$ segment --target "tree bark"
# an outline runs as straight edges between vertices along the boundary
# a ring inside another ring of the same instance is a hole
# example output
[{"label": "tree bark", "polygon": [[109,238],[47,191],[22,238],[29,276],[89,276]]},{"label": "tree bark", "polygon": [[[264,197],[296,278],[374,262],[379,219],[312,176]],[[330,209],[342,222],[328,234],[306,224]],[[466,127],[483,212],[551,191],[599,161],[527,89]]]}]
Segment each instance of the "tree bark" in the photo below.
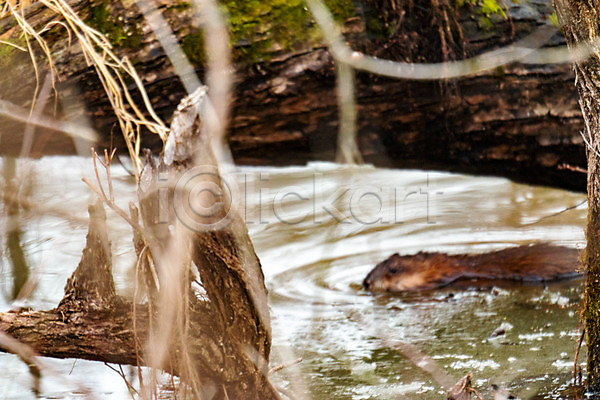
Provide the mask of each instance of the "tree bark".
[{"label": "tree bark", "polygon": [[[590,145],[587,149],[588,165],[587,183],[588,199],[588,216],[586,233],[587,245],[583,261],[586,271],[584,316],[587,342],[587,365],[588,375],[587,380],[588,390],[596,395],[600,395],[600,153],[600,54],[596,43],[593,48],[596,52],[584,60],[575,61],[576,86],[579,92],[580,103],[584,118],[586,135]],[[564,32],[570,47],[597,41],[600,36],[600,0],[590,0],[585,2],[574,0],[555,0],[555,6]]]},{"label": "tree bark", "polygon": [[[521,65],[517,63],[492,71],[448,82],[422,82],[393,80],[362,73],[357,74],[358,140],[365,161],[383,167],[438,169],[470,173],[506,176],[519,181],[584,191],[586,162],[584,144],[579,134],[583,127],[570,65]],[[338,113],[335,90],[334,64],[328,50],[316,43],[296,51],[275,51],[260,56],[257,62],[237,61],[237,82],[229,140],[236,163],[278,165],[303,164],[312,160],[335,160]],[[70,119],[80,118],[85,104],[85,115],[102,135],[101,146],[109,147],[115,120],[95,74],[89,69],[75,46],[67,52],[67,37],[55,26],[51,43],[62,79],[59,89],[58,114]],[[167,120],[185,93],[168,60],[133,3],[112,2],[110,12],[113,17],[126,16],[126,21],[141,32],[139,45],[134,47],[120,46],[117,51],[135,61],[156,111]],[[507,44],[533,31],[551,12],[550,0],[524,5],[511,5],[512,20],[500,20],[485,32],[477,27],[471,10],[464,10],[456,20],[464,35],[464,53],[470,55]],[[385,58],[404,61],[406,54],[413,52],[418,61],[424,61],[427,54],[435,61],[448,51],[433,39],[431,47],[412,49],[424,45],[405,33],[373,40],[368,39],[364,20],[355,17],[344,24],[348,40],[354,48]],[[16,53],[7,63],[10,67],[0,77],[0,88],[13,103],[28,106],[33,94],[33,75],[27,55]],[[182,43],[188,43],[193,23],[189,12],[176,10],[173,2],[164,0],[160,8]],[[69,138],[39,128],[33,154],[75,152]],[[21,125],[0,118],[3,134],[1,152],[19,152]],[[432,22],[410,14],[412,26],[426,39],[436,36],[425,31]],[[52,19],[48,11],[36,6],[31,13],[37,27]],[[0,38],[11,38],[18,32],[8,18],[0,22]],[[74,8],[84,16],[90,13],[87,1],[69,0]],[[146,135],[144,145],[157,150],[161,145],[154,135]],[[112,140],[122,151],[126,149],[116,133]],[[564,40],[558,34],[548,45],[562,44]],[[365,9],[384,2],[368,1]],[[200,77],[205,71],[199,62],[196,66]]]}]

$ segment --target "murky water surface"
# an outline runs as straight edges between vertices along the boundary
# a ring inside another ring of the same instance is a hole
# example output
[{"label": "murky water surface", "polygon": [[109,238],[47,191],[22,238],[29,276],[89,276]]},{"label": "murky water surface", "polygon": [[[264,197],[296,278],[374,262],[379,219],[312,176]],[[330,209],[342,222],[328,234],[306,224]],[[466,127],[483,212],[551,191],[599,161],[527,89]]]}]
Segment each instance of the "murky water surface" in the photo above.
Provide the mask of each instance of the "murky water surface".
[{"label": "murky water surface", "polygon": [[[302,356],[303,362],[275,373],[272,380],[302,399],[444,399],[442,382],[472,373],[475,387],[487,395],[491,384],[498,384],[522,398],[557,396],[570,379],[578,334],[578,316],[582,293],[580,279],[546,286],[518,286],[481,290],[443,290],[422,294],[399,295],[373,294],[361,290],[361,281],[373,265],[394,253],[411,254],[421,251],[441,251],[451,253],[477,253],[541,240],[582,249],[584,243],[585,195],[514,184],[504,179],[472,177],[442,173],[340,167],[332,164],[313,164],[305,168],[242,168],[227,182],[239,184],[238,211],[244,216],[265,272],[273,316],[273,365],[290,362]],[[90,159],[55,157],[19,164],[18,173],[33,181],[34,208],[23,216],[23,241],[36,285],[29,298],[16,304],[8,300],[13,282],[9,263],[4,258],[0,274],[1,310],[23,305],[43,309],[54,307],[62,296],[63,286],[79,260],[87,228],[87,203],[95,197],[80,178],[94,179]],[[130,398],[120,376],[101,363],[46,359],[60,376],[43,379],[43,398],[80,398],[80,384],[90,388],[100,398]],[[129,294],[134,260],[129,227],[109,212],[117,289]],[[33,399],[27,368],[13,356],[1,354],[0,399]],[[134,196],[134,182],[118,164],[113,169],[116,196],[123,209]],[[502,325],[507,334],[491,339],[489,334]],[[425,355],[433,375],[420,367]]]}]

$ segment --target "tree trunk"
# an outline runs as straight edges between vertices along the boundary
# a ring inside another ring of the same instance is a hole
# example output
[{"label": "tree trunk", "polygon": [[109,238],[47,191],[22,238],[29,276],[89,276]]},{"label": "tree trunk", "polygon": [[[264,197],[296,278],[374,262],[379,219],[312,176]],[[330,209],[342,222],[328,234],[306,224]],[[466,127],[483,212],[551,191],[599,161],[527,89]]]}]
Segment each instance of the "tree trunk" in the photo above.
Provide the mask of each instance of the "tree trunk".
[{"label": "tree trunk", "polygon": [[[588,138],[589,145],[587,149],[588,165],[587,184],[588,198],[588,220],[586,234],[587,246],[583,260],[587,272],[586,282],[584,319],[587,336],[588,359],[587,363],[588,373],[587,385],[589,391],[600,395],[600,153],[600,55],[596,42],[593,47],[597,52],[586,59],[575,62],[576,85],[579,92],[581,107],[585,123],[584,135]],[[584,45],[591,41],[597,41],[600,36],[600,0],[591,0],[584,2],[576,0],[555,0],[555,6],[569,46]]]},{"label": "tree trunk", "polygon": [[[201,399],[275,400],[280,397],[267,376],[271,344],[270,321],[264,277],[245,225],[239,216],[233,213],[223,215],[225,223],[205,230],[198,229],[177,212],[178,196],[186,196],[178,200],[194,202],[193,193],[176,191],[179,186],[160,186],[159,180],[168,175],[170,183],[179,183],[186,172],[195,178],[202,175],[190,168],[197,163],[205,167],[210,164],[213,178],[219,174],[198,112],[203,96],[192,97],[177,112],[170,135],[181,134],[183,139],[177,142],[176,161],[166,161],[162,156],[157,167],[150,153],[138,184],[141,214],[133,206],[134,245],[143,269],[136,272],[145,274],[152,264],[161,278],[155,283],[147,278],[148,302],[141,305],[116,295],[112,274],[110,247],[106,229],[104,206],[100,201],[89,209],[90,222],[86,245],[80,263],[66,284],[64,297],[56,309],[48,311],[34,311],[24,310],[0,314],[0,329],[34,349],[40,355],[62,358],[70,357],[126,364],[152,366],[177,375],[194,390],[194,395]],[[192,287],[192,260],[196,267],[204,293]],[[161,189],[168,189],[171,195],[169,203],[161,204]],[[166,208],[169,219],[164,221],[160,219],[161,206]],[[202,187],[200,181],[192,180],[191,189]],[[142,216],[143,226],[138,225],[138,214]],[[190,124],[178,123],[185,118]],[[109,198],[104,198],[105,203],[111,205]]]},{"label": "tree trunk", "polygon": [[[393,80],[362,73],[357,74],[358,142],[365,161],[382,167],[435,169],[504,176],[524,182],[584,191],[586,162],[584,144],[579,134],[583,127],[571,70],[568,64],[541,66],[516,64],[450,82]],[[239,45],[233,49],[237,56],[237,81],[229,141],[236,162],[242,164],[290,165],[315,160],[335,160],[338,111],[335,90],[334,64],[328,50],[318,43],[312,42],[296,50],[267,50],[250,61],[239,56],[249,46]],[[452,26],[453,33],[460,26],[464,35],[464,45],[447,49],[437,40],[438,30],[432,28],[431,16],[413,13],[405,17],[406,29],[394,35],[370,39],[367,25],[360,12],[344,25],[348,40],[355,49],[384,58],[404,61],[410,56],[420,62],[448,57],[460,58],[504,45],[529,33],[542,24],[551,12],[550,0],[525,5],[511,4],[509,21],[501,18],[485,31],[478,28],[473,9],[461,10]],[[60,116],[77,120],[85,116],[102,135],[100,146],[108,147],[115,123],[109,104],[95,75],[86,65],[75,45],[67,52],[67,39],[60,27],[56,26],[48,33],[61,77],[57,107]],[[126,41],[114,39],[118,53],[134,60],[158,114],[167,120],[185,93],[169,62],[133,2],[115,1],[106,9],[109,21],[122,25],[118,18],[123,15],[138,40],[135,46]],[[35,80],[28,56],[15,50],[1,64],[0,87],[4,98],[20,105],[30,105]],[[188,51],[198,45],[189,10],[180,8],[175,2],[164,0],[160,9],[202,76],[203,64]],[[32,154],[75,152],[69,138],[39,128]],[[1,117],[2,153],[19,153],[23,126]],[[362,3],[362,11],[380,17],[383,24],[394,24],[385,0]],[[43,26],[53,17],[38,4],[29,8],[34,26]],[[0,22],[0,39],[16,40],[18,32],[8,17]],[[96,22],[86,0],[70,0],[71,5],[92,23]],[[154,135],[146,135],[144,144],[148,148],[159,149],[161,145]],[[428,0],[420,0],[414,10],[430,8]],[[125,148],[117,133],[112,140],[123,152]],[[557,34],[548,45],[562,44],[565,40]],[[105,26],[98,26],[114,37],[116,33]],[[48,113],[52,112],[55,102],[49,102]]]}]

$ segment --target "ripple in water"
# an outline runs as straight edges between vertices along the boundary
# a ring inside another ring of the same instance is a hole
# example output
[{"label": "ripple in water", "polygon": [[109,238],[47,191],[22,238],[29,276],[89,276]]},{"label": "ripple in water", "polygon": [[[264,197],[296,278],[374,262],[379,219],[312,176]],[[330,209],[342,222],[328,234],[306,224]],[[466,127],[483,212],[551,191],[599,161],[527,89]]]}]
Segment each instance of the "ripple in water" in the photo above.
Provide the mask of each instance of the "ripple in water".
[{"label": "ripple in water", "polygon": [[[522,398],[559,392],[569,378],[567,367],[572,361],[577,333],[577,312],[581,295],[581,280],[546,286],[526,286],[487,290],[456,291],[450,288],[426,294],[391,295],[366,293],[360,286],[364,277],[373,266],[393,253],[412,254],[422,251],[441,251],[451,253],[477,253],[535,241],[545,241],[580,248],[584,242],[585,207],[558,213],[585,200],[581,194],[514,184],[504,179],[471,177],[454,174],[391,170],[320,163],[295,168],[241,168],[236,175],[244,199],[238,202],[263,266],[270,295],[273,324],[273,364],[286,363],[303,356],[302,364],[282,370],[273,379],[310,399],[395,399],[399,397],[438,399],[445,393],[437,381],[417,365],[409,348],[429,357],[442,372],[456,379],[469,372],[475,373],[475,383],[485,392],[491,383],[503,385]],[[94,179],[90,161],[86,159],[51,157],[31,163],[39,184],[38,193],[40,204],[62,206],[65,192],[70,194],[74,220],[50,215],[33,218],[24,226],[28,243],[36,243],[30,255],[38,268],[40,286],[28,303],[37,308],[50,308],[60,299],[65,280],[78,263],[86,232],[85,206],[92,195],[81,181],[82,175]],[[133,258],[130,248],[130,228],[109,212],[117,286],[127,292]],[[106,366],[87,362],[73,372],[105,398],[127,398],[127,391],[119,377],[106,378]],[[5,398],[19,399],[28,396],[27,385],[6,374],[0,377],[0,387],[6,387]],[[117,197],[125,208],[133,192],[133,181],[115,167]],[[19,371],[21,364],[14,356],[0,355],[5,371]],[[489,339],[490,334],[505,322],[514,327],[499,338]],[[56,368],[68,375],[74,363],[52,360]],[[58,398],[71,396],[69,387],[46,392]]]}]

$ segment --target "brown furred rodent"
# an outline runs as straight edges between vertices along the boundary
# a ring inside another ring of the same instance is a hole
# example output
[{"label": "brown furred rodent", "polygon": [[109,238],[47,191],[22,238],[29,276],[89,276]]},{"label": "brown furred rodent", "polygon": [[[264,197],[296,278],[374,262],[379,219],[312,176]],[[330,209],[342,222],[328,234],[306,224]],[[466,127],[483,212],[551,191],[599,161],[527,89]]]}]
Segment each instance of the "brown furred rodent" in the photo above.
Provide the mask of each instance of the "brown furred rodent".
[{"label": "brown furred rodent", "polygon": [[578,276],[578,262],[579,250],[547,244],[536,244],[528,246],[522,246],[476,255],[450,255],[443,253],[420,253],[408,256],[392,255],[386,260],[376,265],[363,281],[364,288],[369,290],[399,292],[407,291],[428,290],[443,287],[456,282],[471,280],[473,285],[477,285],[478,281],[488,283],[499,280],[525,282],[545,282],[571,278]]}]

